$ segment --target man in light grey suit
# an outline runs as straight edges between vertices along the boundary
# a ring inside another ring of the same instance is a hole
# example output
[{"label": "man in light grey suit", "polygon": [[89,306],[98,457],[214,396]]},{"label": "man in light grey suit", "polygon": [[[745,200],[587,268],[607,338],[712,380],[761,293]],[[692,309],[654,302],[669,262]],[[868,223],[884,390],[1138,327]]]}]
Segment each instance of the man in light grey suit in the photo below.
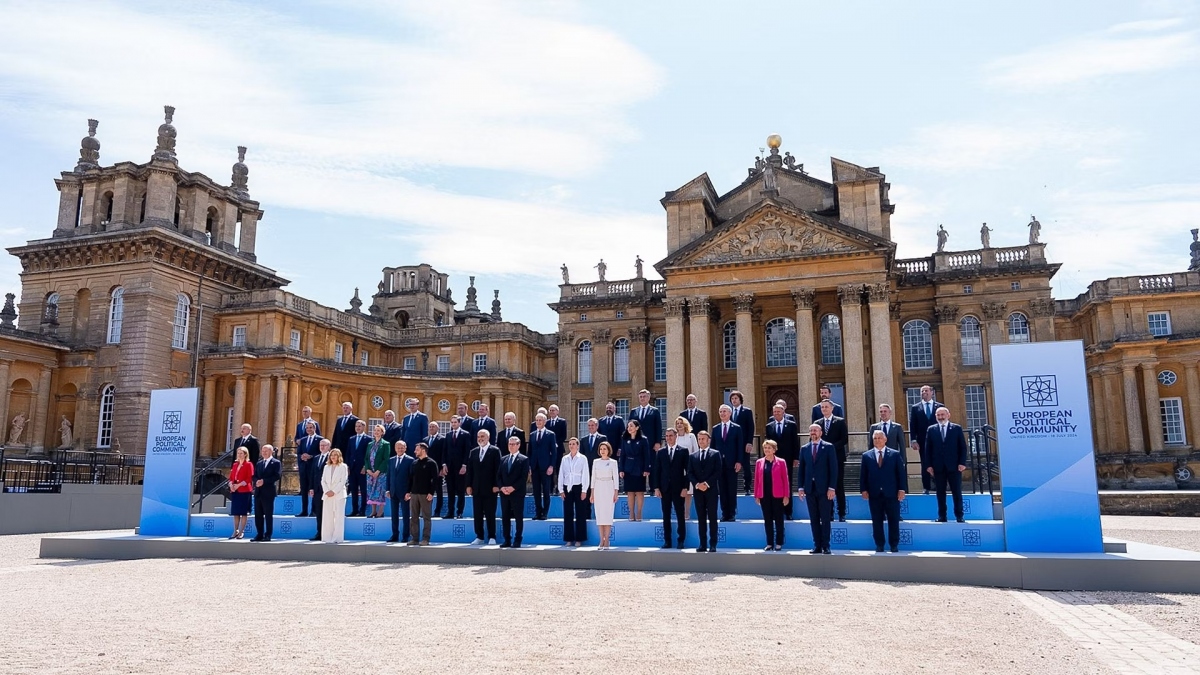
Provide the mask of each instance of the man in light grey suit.
[{"label": "man in light grey suit", "polygon": [[[905,481],[907,481],[907,465],[905,437],[904,431],[900,424],[893,419],[893,411],[891,405],[883,402],[879,407],[879,422],[869,428],[868,436],[873,438],[873,433],[877,430],[882,431],[886,437],[886,448],[898,449],[904,473]],[[903,487],[907,492],[907,483]]]}]

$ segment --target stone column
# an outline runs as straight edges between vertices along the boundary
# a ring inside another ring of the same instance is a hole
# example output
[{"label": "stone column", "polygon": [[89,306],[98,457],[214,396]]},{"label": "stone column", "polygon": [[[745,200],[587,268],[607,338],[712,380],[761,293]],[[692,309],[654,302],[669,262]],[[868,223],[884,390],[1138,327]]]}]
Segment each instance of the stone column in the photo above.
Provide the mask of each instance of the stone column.
[{"label": "stone column", "polygon": [[[505,399],[503,395],[499,393],[494,395],[494,405],[492,409],[492,416],[497,422],[497,432],[504,427],[503,419],[506,412],[510,412],[505,408]],[[518,421],[518,427],[520,424],[519,419]]]},{"label": "stone column", "polygon": [[1129,423],[1120,414],[1100,414],[1104,411],[1119,409],[1121,402],[1120,385],[1115,382],[1122,376],[1119,371],[1110,369],[1102,372],[1101,378],[1104,391],[1103,406],[1096,411],[1098,423],[1104,423],[1107,428],[1108,446],[1107,450],[1112,454],[1125,454],[1121,447],[1122,423]]},{"label": "stone column", "polygon": [[217,379],[214,375],[204,376],[202,410],[200,422],[200,452],[201,456],[210,458],[214,456],[212,441],[217,385]]},{"label": "stone column", "polygon": [[0,359],[0,443],[5,442],[10,420],[8,418],[10,388],[10,368],[13,361],[9,359]]},{"label": "stone column", "polygon": [[[365,421],[369,419],[372,416],[373,412],[369,406],[368,395],[368,391],[361,387],[358,391],[358,400],[356,404],[356,415],[361,419]],[[369,428],[367,433],[370,433]]]},{"label": "stone column", "polygon": [[[756,364],[754,347],[753,312],[755,297],[753,293],[741,293],[733,296],[736,316],[737,386],[744,396],[743,404],[756,413],[756,420],[765,419],[765,413],[756,406],[757,391]],[[714,416],[709,419],[714,422],[718,418]],[[714,415],[715,410],[709,414]],[[752,434],[758,431],[752,430]]]},{"label": "stone column", "polygon": [[610,330],[606,328],[592,330],[593,354],[593,389],[594,393],[593,412],[594,416],[602,416],[605,405],[610,400],[609,385],[613,377],[612,350],[610,341],[611,335]]},{"label": "stone column", "polygon": [[934,356],[939,356],[942,381],[942,389],[935,394],[952,412],[952,419],[965,426],[966,419],[965,402],[965,391],[959,380],[958,367],[960,360],[958,356],[958,330],[957,317],[959,309],[954,305],[939,305],[935,309],[940,348],[939,353]]},{"label": "stone column", "polygon": [[1132,364],[1122,364],[1123,386],[1127,431],[1128,449],[1130,453],[1145,453],[1145,447],[1142,434],[1141,407],[1139,403],[1139,397],[1137,379],[1135,370],[1136,366]]},{"label": "stone column", "polygon": [[[629,356],[630,364],[630,395],[631,405],[636,405],[637,395],[640,390],[648,388],[646,371],[647,351],[646,347],[649,335],[649,329],[643,326],[630,328],[629,332],[630,350]],[[653,393],[651,404],[653,404],[653,397],[658,393]]]},{"label": "stone column", "polygon": [[302,379],[298,376],[288,376],[287,413],[284,430],[285,436],[281,441],[286,441],[286,444],[291,445],[294,439],[295,429],[295,424],[298,424],[300,420],[300,410],[304,404],[302,397]]},{"label": "stone column", "polygon": [[[401,397],[399,392],[392,392],[390,395],[389,409],[397,416],[397,421],[403,418],[403,414],[407,414],[406,413],[402,405]],[[467,404],[471,404],[469,400]]]},{"label": "stone column", "polygon": [[1164,450],[1163,430],[1156,369],[1158,362],[1142,363],[1143,386],[1145,391],[1145,409],[1149,440],[1149,448],[1151,452]]},{"label": "stone column", "polygon": [[868,286],[870,333],[875,407],[882,403],[889,403],[894,410],[905,402],[893,400],[896,395],[890,333],[889,302],[889,288],[887,283],[879,283]]},{"label": "stone column", "polygon": [[[578,376],[577,351],[575,347],[575,334],[561,331],[558,335],[558,403],[561,415],[569,420],[569,425],[574,426],[573,420],[578,417],[574,397],[573,386]],[[593,361],[592,376],[593,383],[596,379],[595,364]],[[594,345],[592,355],[595,355]]]},{"label": "stone column", "polygon": [[[697,407],[712,414],[712,398],[713,384],[711,378],[712,369],[710,304],[708,296],[698,296],[689,299],[689,325],[691,354],[690,367],[690,391],[685,386],[684,397],[690,392],[697,397]],[[671,355],[674,350],[668,329],[668,384],[673,378],[671,367]],[[670,408],[670,414],[674,415],[683,409],[683,406]],[[668,395],[669,405],[674,405]]]},{"label": "stone column", "polygon": [[1187,391],[1187,403],[1188,423],[1190,432],[1191,444],[1193,448],[1200,447],[1200,413],[1200,373],[1198,373],[1198,366],[1197,362],[1185,363],[1185,371]]},{"label": "stone column", "polygon": [[50,366],[42,366],[39,377],[35,404],[32,409],[28,425],[30,453],[36,455],[45,454],[45,442],[52,374]]},{"label": "stone column", "polygon": [[287,438],[287,421],[289,394],[289,380],[284,376],[274,376],[274,383],[275,396],[271,438],[269,442],[278,449],[290,444],[290,439]]},{"label": "stone column", "polygon": [[[262,438],[266,438],[269,430],[271,405],[271,380],[270,376],[264,376],[260,375],[258,378],[259,382],[258,399],[255,403],[256,416],[253,426],[256,437]],[[260,441],[260,444],[264,442],[269,441]]]},{"label": "stone column", "polygon": [[[814,333],[814,309],[815,289],[810,287],[792,288],[791,295],[795,309],[797,364],[797,390],[798,396],[797,421],[803,424],[806,420],[802,412],[818,401],[816,337]],[[763,410],[764,415],[769,411]]]},{"label": "stone column", "polygon": [[326,409],[326,419],[322,426],[322,436],[332,439],[338,417],[341,415],[340,387],[336,385],[330,385],[326,387],[326,396],[324,400]]},{"label": "stone column", "polygon": [[861,311],[862,284],[843,284],[838,286],[838,293],[842,311],[843,353],[845,376],[845,409],[850,437],[849,450],[862,451],[866,449],[865,432],[868,428],[865,389],[865,367],[862,337],[863,333]]},{"label": "stone column", "polygon": [[233,426],[235,434],[242,423],[246,422],[246,407],[247,379],[247,375],[237,375],[235,381],[235,389],[233,411]]},{"label": "stone column", "polygon": [[1090,414],[1093,425],[1095,446],[1097,455],[1104,454],[1110,446],[1108,438],[1108,428],[1101,416],[1106,407],[1104,406],[1103,391],[1103,373],[1098,369],[1088,373],[1091,408]]},{"label": "stone column", "polygon": [[434,394],[430,392],[424,392],[423,405],[422,411],[428,416],[432,422],[435,416],[435,412],[433,405],[433,398]]},{"label": "stone column", "polygon": [[[665,298],[664,304],[667,356],[666,362],[667,372],[667,392],[668,418],[684,408],[687,389],[686,377],[684,312],[685,302],[684,298]],[[664,426],[668,423],[664,418]]]}]

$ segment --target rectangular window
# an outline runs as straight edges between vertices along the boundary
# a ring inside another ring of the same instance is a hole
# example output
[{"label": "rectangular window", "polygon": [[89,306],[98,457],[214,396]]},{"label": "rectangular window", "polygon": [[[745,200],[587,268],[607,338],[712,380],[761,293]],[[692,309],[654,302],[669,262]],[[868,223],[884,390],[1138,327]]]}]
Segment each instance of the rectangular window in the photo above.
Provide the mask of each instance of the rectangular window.
[{"label": "rectangular window", "polygon": [[582,321],[587,321],[588,317],[586,313],[581,313],[580,316],[579,320]]},{"label": "rectangular window", "polygon": [[1021,285],[1019,281],[1013,281],[1010,285],[1010,289],[1015,291],[1016,290],[1020,290],[1021,286]]},{"label": "rectangular window", "polygon": [[369,366],[369,354],[365,349],[361,351],[360,358],[360,365],[365,366]]},{"label": "rectangular window", "polygon": [[[659,411],[663,429],[664,437],[666,428],[673,428],[673,417],[668,416],[667,397],[655,397],[654,402],[655,406]],[[661,441],[665,439],[660,437],[659,439],[650,439],[652,444],[657,441]]]},{"label": "rectangular window", "polygon": [[969,284],[965,284],[962,289],[963,294],[972,294],[973,292],[973,286]]},{"label": "rectangular window", "polygon": [[369,418],[367,424],[367,428],[366,432],[368,435],[372,435],[376,425],[383,425],[384,423],[382,418]]},{"label": "rectangular window", "polygon": [[437,421],[439,429],[439,433],[444,434],[448,434],[451,430],[451,423],[448,421]]},{"label": "rectangular window", "polygon": [[289,345],[291,350],[298,351],[301,349],[301,331],[293,329],[290,334],[290,341]]},{"label": "rectangular window", "polygon": [[592,400],[581,400],[577,402],[577,436],[584,436],[587,432],[587,422],[592,416]]},{"label": "rectangular window", "polygon": [[630,403],[629,399],[615,399],[614,401],[616,410],[616,414],[624,419],[628,420],[628,417],[630,409]]},{"label": "rectangular window", "polygon": [[241,326],[237,326],[233,327],[232,342],[233,347],[244,347],[246,343],[246,339],[247,327],[243,325]]},{"label": "rectangular window", "polygon": [[1171,335],[1171,329],[1170,316],[1169,312],[1152,312],[1147,314],[1148,326],[1151,335],[1157,337]]},{"label": "rectangular window", "polygon": [[336,342],[334,352],[334,361],[338,363],[342,363],[343,361],[344,348],[342,344]]},{"label": "rectangular window", "polygon": [[1181,398],[1160,398],[1160,410],[1164,443],[1168,444],[1181,445],[1185,443],[1185,431],[1182,410]]},{"label": "rectangular window", "polygon": [[226,453],[234,448],[232,446],[234,437],[234,408],[230,406],[227,410],[227,418]]},{"label": "rectangular window", "polygon": [[417,360],[415,356],[404,357],[403,364],[403,369],[409,371],[415,371],[417,368],[416,364]]},{"label": "rectangular window", "polygon": [[616,310],[615,318],[619,319],[623,319],[624,317],[624,311],[620,310]]},{"label": "rectangular window", "polygon": [[483,372],[487,370],[487,353],[475,353],[473,356],[473,372]]},{"label": "rectangular window", "polygon": [[911,409],[913,405],[915,405],[921,400],[920,391],[920,387],[909,387],[905,390],[906,396],[906,400],[908,408]]},{"label": "rectangular window", "polygon": [[448,372],[450,369],[450,357],[447,355],[437,355],[436,367],[439,372]]},{"label": "rectangular window", "polygon": [[983,385],[966,385],[964,389],[965,395],[965,408],[966,432],[982,427],[988,424],[986,393]]}]

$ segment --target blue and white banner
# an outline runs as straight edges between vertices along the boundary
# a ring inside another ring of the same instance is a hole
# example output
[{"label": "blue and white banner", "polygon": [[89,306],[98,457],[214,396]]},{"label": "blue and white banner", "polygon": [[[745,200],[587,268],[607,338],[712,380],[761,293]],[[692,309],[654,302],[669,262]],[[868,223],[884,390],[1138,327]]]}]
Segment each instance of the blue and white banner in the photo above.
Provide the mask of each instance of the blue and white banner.
[{"label": "blue and white banner", "polygon": [[189,506],[196,445],[195,441],[198,388],[152,390],[147,430],[146,457],[139,533],[143,535],[162,536],[183,536],[187,534]]},{"label": "blue and white banner", "polygon": [[1062,341],[995,345],[990,348],[1007,549],[1016,552],[1102,552],[1103,548],[1088,390],[1082,341]]}]

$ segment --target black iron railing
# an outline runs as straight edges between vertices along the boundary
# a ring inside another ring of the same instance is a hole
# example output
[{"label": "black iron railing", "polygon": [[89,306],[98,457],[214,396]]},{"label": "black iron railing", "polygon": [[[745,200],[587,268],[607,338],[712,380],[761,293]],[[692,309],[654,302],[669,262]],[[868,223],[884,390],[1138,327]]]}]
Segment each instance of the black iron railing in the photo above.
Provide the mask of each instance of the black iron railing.
[{"label": "black iron railing", "polygon": [[43,458],[17,457],[7,456],[5,448],[0,448],[0,482],[5,492],[40,493],[60,493],[62,484],[86,484],[137,485],[143,483],[145,459],[143,455],[130,455],[101,451],[52,451],[51,455]]},{"label": "black iron railing", "polygon": [[998,460],[998,445],[994,427],[987,425],[972,430],[971,458],[972,462],[972,486],[975,492],[979,493],[986,492],[994,496],[996,490],[1000,485],[1000,476]]}]

